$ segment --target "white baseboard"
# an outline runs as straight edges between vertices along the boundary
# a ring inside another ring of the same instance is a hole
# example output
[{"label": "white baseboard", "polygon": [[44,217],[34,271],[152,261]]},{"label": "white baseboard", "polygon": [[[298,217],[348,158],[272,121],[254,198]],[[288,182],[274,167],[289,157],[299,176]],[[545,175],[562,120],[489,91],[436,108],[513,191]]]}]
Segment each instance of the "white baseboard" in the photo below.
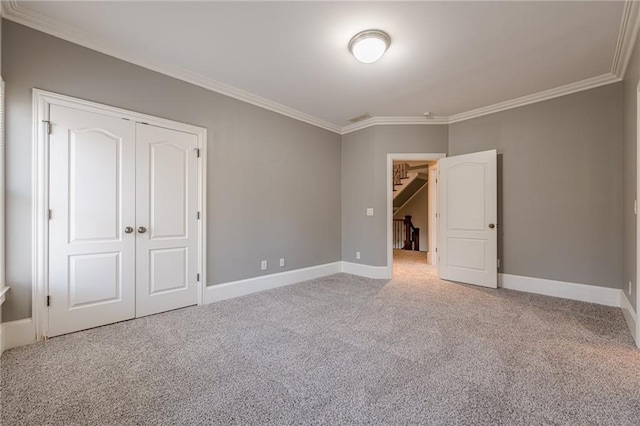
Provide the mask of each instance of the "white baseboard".
[{"label": "white baseboard", "polygon": [[205,304],[212,303],[275,288],[289,285],[313,279],[342,272],[374,279],[384,279],[388,278],[388,267],[372,266],[347,262],[333,262],[335,263],[326,264],[258,277],[210,286],[206,288]]},{"label": "white baseboard", "polygon": [[5,322],[0,325],[2,329],[2,351],[36,342],[35,324],[31,318],[20,320]]},{"label": "white baseboard", "polygon": [[257,292],[293,284],[342,272],[342,261],[326,264],[274,274],[210,286],[206,287],[205,304],[242,296]]},{"label": "white baseboard", "polygon": [[498,274],[498,286],[502,288],[568,299],[610,306],[616,307],[620,307],[620,298],[621,290],[604,287],[559,281],[506,274]]},{"label": "white baseboard", "polygon": [[389,268],[386,266],[373,266],[343,261],[342,264],[342,272],[374,279],[389,279],[390,277]]},{"label": "white baseboard", "polygon": [[620,301],[620,305],[623,315],[628,326],[630,330],[634,340],[639,348],[640,346],[640,342],[637,338],[637,315],[632,306],[626,295],[621,290]]}]

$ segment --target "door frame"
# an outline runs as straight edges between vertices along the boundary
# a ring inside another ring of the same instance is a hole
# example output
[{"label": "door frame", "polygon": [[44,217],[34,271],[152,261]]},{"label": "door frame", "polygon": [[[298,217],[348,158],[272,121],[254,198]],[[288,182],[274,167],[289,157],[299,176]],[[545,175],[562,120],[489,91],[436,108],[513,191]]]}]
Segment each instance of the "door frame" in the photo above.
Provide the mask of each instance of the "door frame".
[{"label": "door frame", "polygon": [[429,172],[428,191],[428,261],[430,265],[435,266],[439,264],[436,250],[438,246],[438,210],[439,202],[437,182],[438,182],[438,163],[436,163],[434,167],[429,167],[428,174]]},{"label": "door frame", "polygon": [[49,318],[46,300],[48,294],[49,238],[49,160],[48,127],[50,105],[57,105],[113,117],[120,118],[197,135],[200,160],[198,164],[198,208],[201,213],[201,219],[198,223],[198,269],[200,276],[198,295],[198,305],[204,304],[207,278],[206,268],[207,202],[207,128],[195,126],[67,96],[34,88],[33,90],[32,173],[32,313],[36,334],[36,340],[45,340],[48,335]]},{"label": "door frame", "polygon": [[393,175],[393,161],[399,161],[403,160],[410,161],[436,161],[447,156],[447,153],[387,153],[387,180],[386,203],[387,249],[387,278],[392,280],[393,274],[393,215],[393,187],[392,183]]}]

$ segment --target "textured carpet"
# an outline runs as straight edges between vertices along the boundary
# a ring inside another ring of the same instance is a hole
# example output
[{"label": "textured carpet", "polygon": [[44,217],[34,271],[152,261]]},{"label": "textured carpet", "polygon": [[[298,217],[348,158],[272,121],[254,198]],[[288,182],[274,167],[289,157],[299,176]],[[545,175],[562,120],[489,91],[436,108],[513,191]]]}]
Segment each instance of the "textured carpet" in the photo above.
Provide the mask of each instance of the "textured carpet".
[{"label": "textured carpet", "polygon": [[587,424],[640,425],[640,351],[635,349],[619,309],[504,290],[491,290],[440,281],[420,254],[405,254],[396,261],[393,281],[373,280],[340,274],[210,305],[180,310],[54,338],[49,341],[8,351],[1,357],[2,425],[45,424],[406,424]]}]

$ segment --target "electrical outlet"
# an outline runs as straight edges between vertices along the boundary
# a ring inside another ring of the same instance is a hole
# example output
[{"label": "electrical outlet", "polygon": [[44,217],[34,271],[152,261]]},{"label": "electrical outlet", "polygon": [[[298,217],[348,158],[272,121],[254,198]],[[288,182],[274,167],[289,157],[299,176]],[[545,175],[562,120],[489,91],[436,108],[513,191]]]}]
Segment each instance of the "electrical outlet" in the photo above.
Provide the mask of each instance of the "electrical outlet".
[{"label": "electrical outlet", "polygon": [[497,259],[497,268],[500,268],[501,263],[500,259]]},{"label": "electrical outlet", "polygon": [[637,200],[634,200],[634,214],[638,215],[637,214],[637,210],[638,206]]},{"label": "electrical outlet", "polygon": [[628,283],[628,290],[630,296],[632,292],[632,283],[630,280]]},{"label": "electrical outlet", "polygon": [[358,259],[358,261],[361,257],[361,255],[359,251],[357,252],[356,253],[356,259]]},{"label": "electrical outlet", "polygon": [[261,263],[261,270],[266,270],[267,268],[267,261],[265,260],[264,259]]},{"label": "electrical outlet", "polygon": [[374,209],[372,208],[367,208],[367,216],[373,216],[374,214]]},{"label": "electrical outlet", "polygon": [[283,258],[281,258],[279,262],[279,266],[282,267],[286,266],[285,265],[285,259]]}]

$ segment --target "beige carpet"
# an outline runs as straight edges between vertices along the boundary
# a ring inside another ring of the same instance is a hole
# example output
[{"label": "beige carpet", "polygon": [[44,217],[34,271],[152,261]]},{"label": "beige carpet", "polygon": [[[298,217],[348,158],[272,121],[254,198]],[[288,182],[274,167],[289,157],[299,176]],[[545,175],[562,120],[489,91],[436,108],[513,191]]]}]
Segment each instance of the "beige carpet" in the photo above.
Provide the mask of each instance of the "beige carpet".
[{"label": "beige carpet", "polygon": [[[394,267],[396,267],[396,272],[400,272],[404,274],[412,272],[414,268],[402,268],[402,266],[407,265],[413,266],[420,265],[430,267],[427,262],[427,252],[404,250],[394,249],[393,251]],[[400,269],[398,270],[398,266]]]},{"label": "beige carpet", "polygon": [[63,425],[134,424],[253,424],[257,425],[318,424],[487,424],[514,425],[567,424],[640,425],[640,352],[634,346],[619,309],[504,290],[491,290],[439,281],[435,271],[414,254],[403,254],[412,258],[396,261],[393,281],[375,280],[339,274],[211,305],[189,308],[55,338],[41,343],[8,351],[1,357],[2,425],[58,424]]}]

